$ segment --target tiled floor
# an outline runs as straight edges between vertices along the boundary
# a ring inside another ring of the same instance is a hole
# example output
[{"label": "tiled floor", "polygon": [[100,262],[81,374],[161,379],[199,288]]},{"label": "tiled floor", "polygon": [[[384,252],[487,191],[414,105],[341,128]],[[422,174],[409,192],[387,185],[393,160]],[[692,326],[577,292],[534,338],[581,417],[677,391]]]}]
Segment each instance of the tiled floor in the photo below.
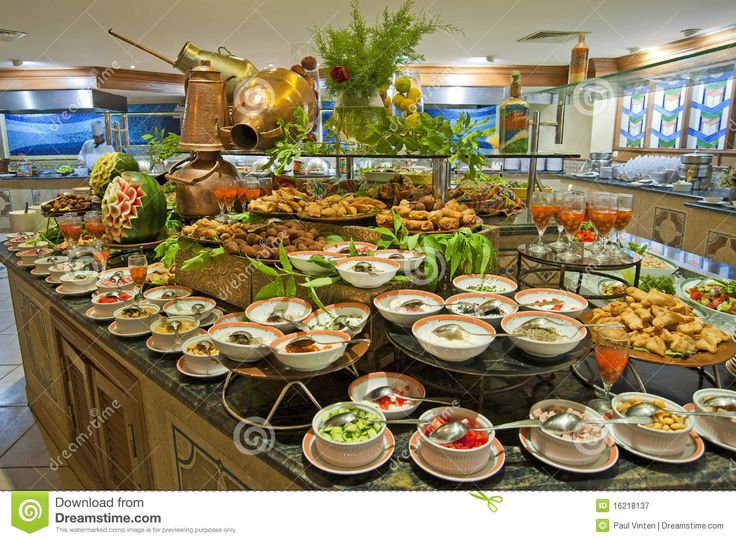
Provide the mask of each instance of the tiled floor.
[{"label": "tiled floor", "polygon": [[47,434],[35,420],[28,405],[25,389],[25,380],[11,302],[6,269],[0,265],[0,490],[24,489],[49,490],[78,490],[84,488],[72,470],[63,464],[52,464],[52,459],[57,459],[59,452]]}]

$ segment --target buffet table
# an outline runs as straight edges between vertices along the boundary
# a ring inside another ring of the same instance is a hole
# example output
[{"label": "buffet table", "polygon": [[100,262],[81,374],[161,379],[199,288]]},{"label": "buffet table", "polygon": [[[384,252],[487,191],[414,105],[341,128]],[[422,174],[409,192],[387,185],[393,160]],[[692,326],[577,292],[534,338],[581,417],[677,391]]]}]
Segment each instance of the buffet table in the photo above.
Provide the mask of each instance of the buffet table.
[{"label": "buffet table", "polygon": [[[330,475],[311,466],[302,453],[303,430],[267,434],[265,444],[256,439],[253,450],[242,446],[251,428],[237,424],[226,412],[220,400],[223,380],[199,381],[182,376],[176,369],[177,356],[161,356],[148,350],[143,339],[119,339],[108,333],[107,324],[93,323],[83,314],[90,304],[86,297],[61,297],[54,289],[19,266],[5,247],[0,247],[0,257],[8,268],[31,409],[60,449],[76,449],[64,457],[88,488],[165,489],[346,489],[363,490],[500,489],[575,490],[690,489],[732,489],[736,478],[730,453],[708,443],[703,457],[684,466],[650,462],[621,450],[617,465],[602,473],[585,475],[569,473],[544,465],[520,447],[517,431],[505,431],[497,434],[505,453],[505,465],[498,474],[476,485],[449,483],[423,473],[410,458],[407,446],[414,428],[392,425],[397,445],[390,461],[370,473],[353,476]],[[495,424],[525,417],[531,404],[552,395],[584,403],[594,397],[566,368],[549,377],[532,377],[524,386],[487,397],[482,410]],[[650,391],[686,404],[699,386],[708,386],[694,370],[639,364],[638,368]],[[280,387],[239,378],[228,393],[231,404],[265,417]],[[310,389],[322,406],[347,399],[347,388],[354,376],[343,370],[310,382]],[[429,384],[454,383],[442,370],[402,357],[388,370],[405,371],[427,384],[429,396],[438,396]],[[289,396],[278,412],[288,420],[304,421],[314,414],[313,406],[301,395]],[[97,416],[110,412],[92,433],[92,440],[80,444],[77,436],[87,428],[92,408]],[[456,381],[454,397],[467,407],[474,407],[472,383],[465,392]],[[734,378],[721,367],[724,386],[734,388]],[[617,392],[630,389],[628,373],[613,390]],[[231,312],[238,308],[221,306]]]}]

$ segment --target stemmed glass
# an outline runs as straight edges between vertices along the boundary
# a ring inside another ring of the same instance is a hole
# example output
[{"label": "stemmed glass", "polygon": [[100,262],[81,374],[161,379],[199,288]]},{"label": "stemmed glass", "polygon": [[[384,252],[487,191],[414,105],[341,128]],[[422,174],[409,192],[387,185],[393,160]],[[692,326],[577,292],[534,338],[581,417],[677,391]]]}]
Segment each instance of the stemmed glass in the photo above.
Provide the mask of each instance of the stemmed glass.
[{"label": "stemmed glass", "polygon": [[617,251],[620,256],[623,252],[622,247],[621,235],[630,222],[633,216],[633,208],[634,198],[633,194],[616,194],[617,208],[616,219],[614,225],[616,236]]},{"label": "stemmed glass", "polygon": [[549,192],[540,192],[532,193],[531,209],[532,217],[538,232],[538,242],[529,246],[529,251],[533,253],[544,254],[548,253],[552,250],[543,243],[543,235],[550,221],[554,215],[554,208],[552,204],[552,194]]},{"label": "stemmed glass", "polygon": [[599,373],[602,379],[604,395],[602,398],[597,398],[589,402],[589,406],[600,413],[605,413],[611,409],[611,402],[610,391],[613,385],[623,373],[628,363],[629,357],[630,339],[624,328],[618,327],[601,327],[597,329],[596,337],[595,358]]},{"label": "stemmed glass", "polygon": [[83,230],[83,224],[82,219],[80,216],[73,214],[67,214],[58,218],[57,221],[60,231],[67,243],[68,248],[67,250],[70,258],[73,258],[76,254],[77,245],[82,234]]},{"label": "stemmed glass", "polygon": [[589,203],[591,220],[597,231],[598,241],[600,244],[594,252],[596,259],[600,262],[604,262],[609,258],[607,254],[608,242],[608,237],[613,228],[617,218],[617,204],[616,195],[608,192],[592,192],[589,196]]},{"label": "stemmed glass", "polygon": [[239,195],[241,204],[243,211],[247,210],[248,203],[253,200],[258,198],[261,194],[261,185],[260,180],[253,176],[247,174],[240,182],[240,188]]},{"label": "stemmed glass", "polygon": [[556,241],[553,242],[548,246],[556,252],[563,252],[569,245],[563,240],[564,228],[560,221],[560,213],[562,209],[562,202],[564,195],[568,192],[560,191],[553,192],[552,200],[552,204],[554,212],[554,216],[553,216],[558,232],[558,237]]},{"label": "stemmed glass", "polygon": [[567,192],[562,196],[560,213],[558,219],[564,230],[568,239],[568,250],[557,255],[558,260],[565,262],[574,262],[579,260],[580,256],[574,252],[574,238],[581,226],[584,220],[586,209],[585,194],[578,192]]},{"label": "stemmed glass", "polygon": [[131,277],[134,283],[137,287],[137,292],[134,300],[141,300],[142,298],[143,287],[147,278],[148,263],[145,254],[134,254],[128,257],[128,269]]},{"label": "stemmed glass", "polygon": [[219,180],[215,186],[213,192],[217,201],[220,211],[218,218],[221,222],[225,220],[225,215],[228,210],[229,205],[233,202],[237,195],[237,190],[236,179],[224,176],[219,179]]}]

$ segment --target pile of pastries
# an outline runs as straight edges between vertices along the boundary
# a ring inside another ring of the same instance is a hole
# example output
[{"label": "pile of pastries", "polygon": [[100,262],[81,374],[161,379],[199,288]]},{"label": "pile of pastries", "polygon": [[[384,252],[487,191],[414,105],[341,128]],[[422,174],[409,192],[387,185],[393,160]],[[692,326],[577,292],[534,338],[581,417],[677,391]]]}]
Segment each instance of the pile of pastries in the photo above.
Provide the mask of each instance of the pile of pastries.
[{"label": "pile of pastries", "polygon": [[476,224],[476,212],[471,208],[452,199],[445,203],[432,196],[425,196],[414,202],[402,200],[399,205],[377,215],[376,219],[378,226],[392,227],[393,220],[392,211],[397,213],[408,230],[425,232],[434,231],[449,231],[465,226],[470,226]]},{"label": "pile of pastries", "polygon": [[386,205],[382,202],[376,199],[365,196],[357,196],[353,194],[348,194],[340,195],[336,194],[306,204],[304,211],[301,215],[305,217],[322,218],[339,218],[343,217],[348,218],[363,215],[368,215],[385,209]]},{"label": "pile of pastries", "polygon": [[730,340],[728,334],[717,328],[700,320],[689,306],[677,297],[652,289],[647,293],[635,287],[627,287],[625,300],[612,302],[602,308],[594,308],[591,323],[621,323],[627,328],[632,347],[645,349],[650,352],[664,356],[674,355],[686,357],[699,352],[716,352],[719,343]]},{"label": "pile of pastries", "polygon": [[304,211],[305,207],[310,203],[310,199],[308,195],[292,187],[284,187],[273,191],[271,194],[257,198],[250,202],[248,206],[248,210],[262,213],[284,213],[295,214]]},{"label": "pile of pastries", "polygon": [[90,195],[85,193],[79,193],[72,192],[68,193],[60,193],[53,199],[41,205],[42,211],[46,213],[69,212],[78,212],[88,210],[92,208],[92,199]]},{"label": "pile of pastries", "polygon": [[202,218],[193,223],[194,224],[184,226],[181,231],[182,235],[186,237],[198,239],[215,241],[220,240],[218,234],[218,228],[222,226],[222,223],[212,219],[206,218]]}]

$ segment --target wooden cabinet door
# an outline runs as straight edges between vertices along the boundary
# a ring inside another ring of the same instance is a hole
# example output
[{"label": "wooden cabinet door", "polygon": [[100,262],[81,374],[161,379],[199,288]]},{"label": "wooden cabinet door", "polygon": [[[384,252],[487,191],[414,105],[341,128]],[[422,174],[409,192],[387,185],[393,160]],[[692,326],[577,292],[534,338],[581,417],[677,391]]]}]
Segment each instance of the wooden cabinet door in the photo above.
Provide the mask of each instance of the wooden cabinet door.
[{"label": "wooden cabinet door", "polygon": [[122,390],[97,370],[93,375],[93,387],[97,413],[97,424],[101,448],[101,459],[106,488],[112,490],[121,490],[149,488],[148,468],[142,417],[142,405],[135,399],[137,388]]},{"label": "wooden cabinet door", "polygon": [[94,427],[94,411],[95,405],[92,394],[92,385],[91,381],[92,369],[87,360],[68,342],[61,337],[59,341],[64,372],[67,397],[69,424],[69,443],[68,448],[71,452],[72,460],[78,460],[82,468],[98,478],[101,478],[100,463],[98,454],[99,448],[97,431]]}]

